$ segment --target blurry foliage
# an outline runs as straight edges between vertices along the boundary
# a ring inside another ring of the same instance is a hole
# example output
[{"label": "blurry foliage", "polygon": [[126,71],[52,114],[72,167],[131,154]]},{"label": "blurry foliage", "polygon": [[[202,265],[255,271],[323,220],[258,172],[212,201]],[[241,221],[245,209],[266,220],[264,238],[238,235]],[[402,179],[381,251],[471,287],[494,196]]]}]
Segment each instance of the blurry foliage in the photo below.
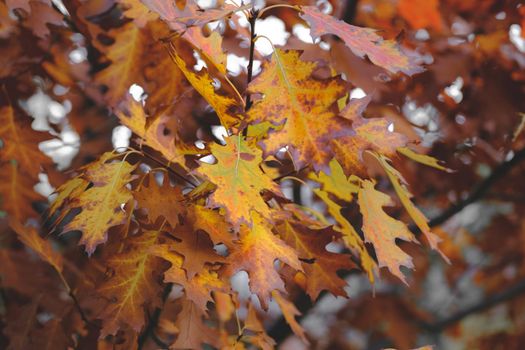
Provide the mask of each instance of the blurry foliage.
[{"label": "blurry foliage", "polygon": [[519,349],[525,336],[525,267],[524,158],[525,7],[518,1],[433,0],[255,1],[255,5],[232,1],[150,0],[59,1],[43,0],[1,0],[0,5],[0,297],[0,347],[10,349],[180,349],[210,347],[225,349],[263,348],[376,349],[386,348]]}]

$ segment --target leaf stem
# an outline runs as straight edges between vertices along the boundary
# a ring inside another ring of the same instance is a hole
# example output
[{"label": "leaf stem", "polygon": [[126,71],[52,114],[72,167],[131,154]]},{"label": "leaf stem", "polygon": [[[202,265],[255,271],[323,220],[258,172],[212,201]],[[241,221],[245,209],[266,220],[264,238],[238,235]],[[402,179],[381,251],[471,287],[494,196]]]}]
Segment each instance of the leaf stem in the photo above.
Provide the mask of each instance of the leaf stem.
[{"label": "leaf stem", "polygon": [[266,7],[259,11],[258,16],[259,19],[266,11],[276,8],[289,8],[297,11],[301,11],[301,9],[299,6],[284,4],[277,4],[273,5]]}]

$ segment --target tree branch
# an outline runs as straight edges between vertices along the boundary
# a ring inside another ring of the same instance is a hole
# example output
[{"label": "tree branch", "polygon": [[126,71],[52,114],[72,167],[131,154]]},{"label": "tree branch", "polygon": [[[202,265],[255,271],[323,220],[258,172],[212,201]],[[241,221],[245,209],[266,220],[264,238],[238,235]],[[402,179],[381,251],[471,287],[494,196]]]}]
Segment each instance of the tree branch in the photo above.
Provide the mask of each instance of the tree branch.
[{"label": "tree branch", "polygon": [[149,154],[143,151],[142,152],[145,157],[153,161],[158,164],[164,168],[169,172],[181,180],[194,187],[194,189],[198,185],[194,183],[179,173],[169,166],[165,164],[160,160]]},{"label": "tree branch", "polygon": [[525,147],[515,153],[514,157],[499,164],[492,172],[489,176],[475,186],[468,196],[464,199],[452,205],[438,216],[429,221],[429,226],[432,227],[438,226],[445,222],[453,216],[463,210],[467,206],[479,200],[485,196],[493,185],[508,174],[512,169],[516,165],[525,159]]},{"label": "tree branch", "polygon": [[[258,15],[258,11],[253,9],[250,12],[250,16],[249,20],[250,26],[250,34],[251,36],[250,41],[249,62],[247,68],[247,88],[252,80],[253,74],[253,65],[254,57],[255,41],[256,35],[255,30],[255,26]],[[249,110],[252,104],[251,95],[247,92],[246,101],[246,111]]]}]

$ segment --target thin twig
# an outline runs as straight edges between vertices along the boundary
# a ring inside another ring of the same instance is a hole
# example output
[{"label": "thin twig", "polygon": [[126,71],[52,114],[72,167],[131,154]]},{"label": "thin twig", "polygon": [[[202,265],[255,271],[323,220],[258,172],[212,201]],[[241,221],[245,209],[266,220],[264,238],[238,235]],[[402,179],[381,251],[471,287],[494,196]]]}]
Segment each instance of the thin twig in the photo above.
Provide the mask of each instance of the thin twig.
[{"label": "thin twig", "polygon": [[162,167],[181,180],[194,187],[197,187],[197,184],[193,183],[193,182],[182,175],[169,166],[163,163],[163,162],[152,155],[148,153],[143,151],[144,156],[158,164]]},{"label": "thin twig", "polygon": [[[153,337],[154,332],[159,320],[162,311],[162,307],[158,307],[160,308],[156,308],[148,323],[146,327],[142,333],[138,338],[137,343],[137,349],[140,350],[142,349],[146,341],[151,336],[157,344],[164,349],[168,349],[168,345],[163,343],[158,337]],[[165,303],[172,289],[173,284],[169,282],[166,286],[163,292],[162,299],[162,306]]]}]

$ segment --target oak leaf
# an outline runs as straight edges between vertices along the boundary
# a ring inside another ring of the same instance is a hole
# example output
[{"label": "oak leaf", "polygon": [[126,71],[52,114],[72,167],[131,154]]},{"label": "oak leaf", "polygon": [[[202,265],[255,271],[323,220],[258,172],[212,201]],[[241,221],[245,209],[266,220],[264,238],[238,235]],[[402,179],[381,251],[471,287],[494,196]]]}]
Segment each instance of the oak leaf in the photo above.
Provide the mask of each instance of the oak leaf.
[{"label": "oak leaf", "polygon": [[133,196],[137,201],[139,208],[145,208],[148,213],[149,223],[154,223],[160,218],[164,218],[169,224],[173,228],[177,227],[180,222],[180,217],[185,216],[187,212],[182,191],[180,187],[175,187],[170,185],[168,176],[164,174],[161,185],[158,184],[154,173],[150,172],[147,176],[147,183],[143,183],[139,190],[133,191]]},{"label": "oak leaf", "polygon": [[101,337],[114,334],[123,326],[128,325],[136,332],[140,332],[145,323],[145,310],[152,310],[161,304],[160,291],[161,293],[160,278],[161,268],[159,264],[160,260],[148,249],[158,240],[158,231],[148,231],[127,240],[122,253],[114,255],[106,263],[110,272],[110,277],[97,288],[97,294],[110,301],[98,317],[104,322],[101,332]]},{"label": "oak leaf", "polygon": [[68,205],[69,209],[76,208],[80,208],[83,210],[70,222],[64,227],[64,231],[81,230],[83,234],[79,244],[85,246],[86,251],[90,256],[99,244],[104,243],[107,239],[107,232],[109,228],[121,224],[126,218],[126,214],[120,207],[133,198],[131,192],[127,187],[128,183],[133,179],[131,172],[137,167],[125,161],[107,162],[112,157],[111,153],[106,153],[99,160],[89,164],[83,170],[82,178],[93,184],[93,186],[79,194]]},{"label": "oak leaf", "polygon": [[304,330],[294,317],[302,315],[297,309],[294,304],[285,298],[277,291],[273,291],[272,296],[273,298],[279,306],[283,315],[287,322],[290,326],[293,331],[305,344],[309,345],[309,342],[306,337]]},{"label": "oak leaf", "polygon": [[51,160],[38,149],[38,144],[49,139],[49,133],[36,131],[32,129],[29,122],[29,118],[25,118],[21,113],[15,113],[15,109],[11,106],[5,106],[0,108],[0,139],[2,142],[2,147],[0,155],[0,161],[4,162],[16,160],[22,170],[36,180],[42,170],[40,166],[52,164]]},{"label": "oak leaf", "polygon": [[274,264],[275,260],[280,260],[296,270],[303,271],[302,267],[295,250],[289,246],[272,232],[271,226],[258,213],[253,213],[253,227],[249,229],[246,225],[241,227],[239,244],[228,257],[229,264],[224,267],[225,272],[229,277],[240,271],[247,271],[249,278],[249,285],[252,293],[257,295],[263,307],[267,309],[267,302],[273,290],[284,291],[284,283],[279,274],[275,269]]},{"label": "oak leaf", "polygon": [[422,212],[417,208],[411,200],[412,195],[406,187],[406,181],[400,173],[389,163],[387,158],[378,154],[372,153],[372,154],[379,162],[385,171],[392,184],[397,195],[410,216],[424,235],[429,243],[430,247],[440,253],[445,261],[449,262],[448,258],[440,250],[438,245],[441,240],[436,234],[432,233],[429,226],[426,218]]},{"label": "oak leaf", "polygon": [[168,129],[166,125],[169,117],[162,114],[152,118],[147,118],[146,114],[142,105],[138,102],[128,97],[126,109],[116,112],[122,124],[128,127],[137,135],[141,138],[144,144],[159,152],[170,162],[176,162],[185,168],[185,156],[197,153],[197,149],[184,143],[180,138],[176,131]]},{"label": "oak leaf", "polygon": [[192,301],[187,300],[183,300],[182,309],[178,315],[175,325],[179,330],[176,341],[170,345],[170,348],[175,349],[200,349],[203,347],[203,343],[211,345],[217,344],[218,335],[216,331],[206,325],[203,321],[203,314]]},{"label": "oak leaf", "polygon": [[[223,72],[224,68],[221,64],[216,63],[214,58],[208,56],[200,49],[194,46],[188,41],[180,38],[176,38],[169,43],[170,52],[174,62],[185,76],[188,81],[193,87],[209,104],[215,111],[220,120],[222,125],[228,129],[239,124],[241,117],[240,113],[244,107],[244,101],[233,84]],[[206,65],[199,71],[195,70],[194,52],[197,52]],[[220,55],[217,59],[222,60]]]},{"label": "oak leaf", "polygon": [[165,260],[171,264],[170,268],[164,273],[164,282],[169,283],[175,283],[184,288],[186,298],[193,303],[199,309],[201,313],[207,313],[207,303],[213,301],[211,294],[213,291],[228,292],[227,284],[219,277],[218,273],[209,266],[205,266],[193,277],[189,278],[185,270],[183,269],[184,257],[173,249],[173,246],[169,244],[159,244],[150,248],[151,253]]},{"label": "oak leaf", "polygon": [[356,55],[362,58],[368,57],[372,63],[385,69],[393,73],[401,72],[410,75],[424,71],[423,69],[415,63],[415,59],[404,54],[399,47],[397,43],[391,40],[384,40],[381,36],[377,35],[374,29],[359,27],[348,24],[329,15],[322,13],[317,7],[311,6],[303,6],[301,17],[311,26],[311,35],[316,38],[326,34],[333,34],[339,37],[351,50]]},{"label": "oak leaf", "polygon": [[396,239],[407,241],[418,242],[408,229],[405,224],[391,217],[383,211],[383,206],[388,206],[394,204],[388,195],[376,190],[374,182],[367,180],[362,180],[362,187],[359,191],[358,196],[360,211],[363,216],[363,230],[366,241],[372,243],[377,257],[379,267],[387,267],[390,272],[407,284],[406,278],[399,268],[402,266],[413,268],[412,258],[396,245]]},{"label": "oak leaf", "polygon": [[315,230],[287,221],[278,226],[278,231],[283,240],[291,247],[295,249],[299,258],[301,259],[306,279],[306,292],[312,300],[316,300],[323,290],[328,290],[334,295],[347,297],[347,293],[342,289],[347,285],[346,281],[340,278],[337,273],[339,271],[348,271],[357,267],[352,263],[348,255],[339,254],[327,251],[326,246],[333,241],[334,237],[340,236],[338,233],[329,229]]},{"label": "oak leaf", "polygon": [[0,182],[1,208],[8,213],[9,216],[23,223],[28,217],[36,216],[31,204],[37,201],[44,200],[44,197],[35,192],[33,188],[35,184],[34,180],[21,172],[19,164],[15,161],[10,161],[0,166]]},{"label": "oak leaf", "polygon": [[395,155],[397,149],[406,145],[407,140],[404,135],[394,132],[389,131],[390,122],[383,118],[363,118],[361,115],[363,110],[371,100],[371,95],[357,100],[351,100],[340,115],[344,118],[352,122],[352,126],[355,131],[356,136],[332,140],[335,156],[347,173],[366,176],[366,166],[363,160],[363,153],[368,150],[372,150],[387,156]]},{"label": "oak leaf", "polygon": [[217,164],[209,164],[202,162],[196,172],[218,186],[209,198],[209,205],[223,207],[226,212],[226,216],[236,229],[243,223],[250,225],[252,220],[250,213],[255,211],[267,218],[271,218],[271,211],[261,195],[261,191],[269,191],[281,196],[280,188],[269,176],[264,173],[260,167],[262,160],[262,151],[256,147],[252,141],[234,135],[225,139],[226,145],[213,144],[210,146],[212,155],[217,159]]},{"label": "oak leaf", "polygon": [[110,104],[110,105],[115,106],[126,97],[131,84],[135,83],[140,85],[144,84],[141,64],[144,53],[144,48],[150,39],[145,29],[141,29],[132,23],[129,23],[121,27],[114,29],[108,34],[114,38],[114,42],[109,48],[102,47],[111,63],[110,65],[95,75],[96,82],[106,85],[108,89],[105,96]]},{"label": "oak leaf", "polygon": [[350,124],[336,115],[337,111],[336,101],[345,94],[346,87],[344,82],[341,78],[318,79],[311,77],[318,64],[312,62],[305,62],[300,59],[300,51],[283,51],[276,49],[273,54],[271,60],[265,67],[263,71],[249,86],[249,93],[265,95],[261,100],[256,101],[248,113],[249,122],[260,121],[268,121],[272,123],[274,129],[261,143],[266,154],[275,154],[284,147],[289,146],[296,168],[311,163],[316,170],[326,169],[329,161],[333,156],[330,146],[330,140],[353,135]]},{"label": "oak leaf", "polygon": [[34,227],[23,226],[21,223],[15,220],[10,220],[9,225],[17,234],[20,241],[33,250],[43,260],[50,264],[57,272],[61,273],[63,269],[63,257],[53,249],[50,241],[46,240],[40,236]]}]

